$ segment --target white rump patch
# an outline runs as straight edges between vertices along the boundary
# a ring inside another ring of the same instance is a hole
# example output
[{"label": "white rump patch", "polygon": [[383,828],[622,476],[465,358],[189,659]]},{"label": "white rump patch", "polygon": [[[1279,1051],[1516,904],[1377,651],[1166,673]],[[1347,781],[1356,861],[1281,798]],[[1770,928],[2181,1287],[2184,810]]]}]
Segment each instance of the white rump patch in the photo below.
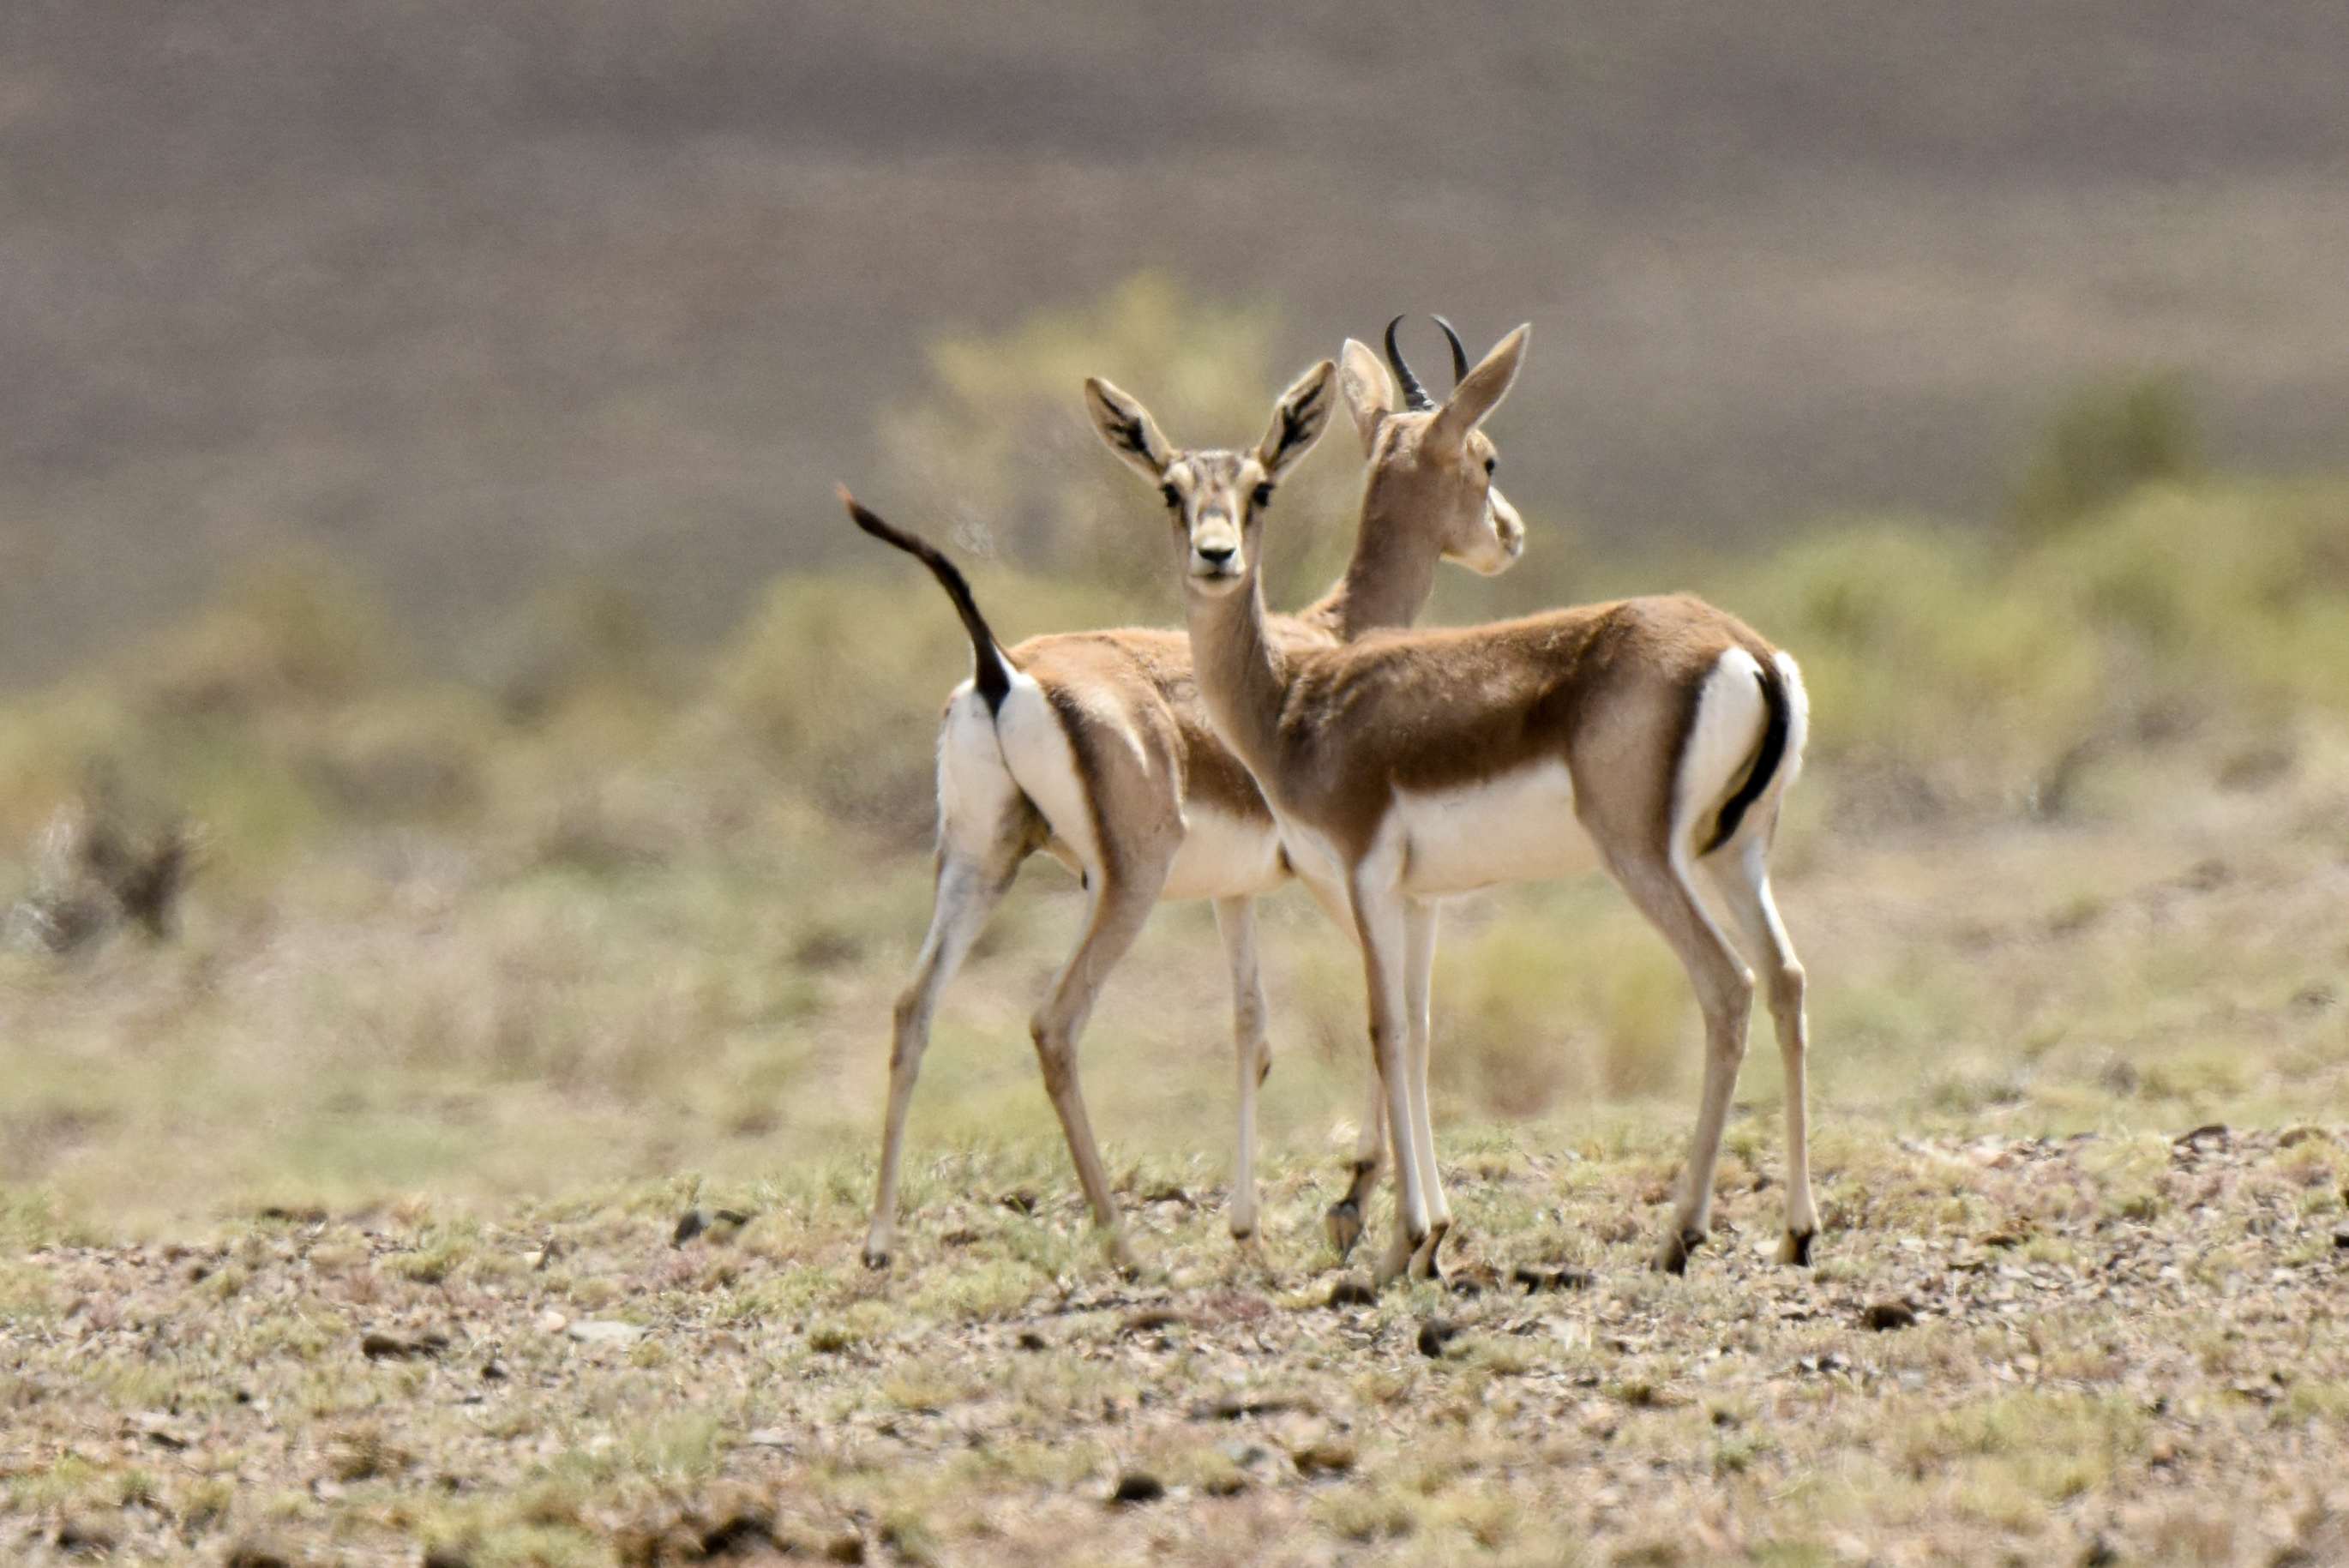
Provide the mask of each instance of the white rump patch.
[{"label": "white rump patch", "polygon": [[937,786],[940,838],[944,846],[968,859],[979,860],[1004,837],[1004,820],[1021,810],[1022,794],[1007,765],[984,699],[978,696],[971,682],[966,681],[951,694],[938,739]]},{"label": "white rump patch", "polygon": [[1732,648],[1721,655],[1700,689],[1692,733],[1679,769],[1671,851],[1675,864],[1684,872],[1700,839],[1710,833],[1720,808],[1742,781],[1763,733],[1767,716],[1757,661],[1742,648]]},{"label": "white rump patch", "polygon": [[1089,791],[1071,743],[1047,696],[1034,678],[1015,670],[1009,688],[992,727],[1011,776],[1045,819],[1055,839],[1086,868],[1099,868],[1101,854],[1089,802]]},{"label": "white rump patch", "polygon": [[1775,654],[1775,663],[1785,685],[1789,707],[1788,728],[1785,755],[1772,787],[1774,792],[1791,786],[1799,774],[1807,737],[1809,702],[1795,659],[1782,649]]}]

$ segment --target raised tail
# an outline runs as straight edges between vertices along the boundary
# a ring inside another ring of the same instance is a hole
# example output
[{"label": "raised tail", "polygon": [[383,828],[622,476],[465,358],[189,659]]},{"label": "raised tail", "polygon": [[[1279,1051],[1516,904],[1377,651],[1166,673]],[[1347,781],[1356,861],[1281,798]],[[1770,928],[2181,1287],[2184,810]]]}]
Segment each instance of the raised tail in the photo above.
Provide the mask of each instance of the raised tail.
[{"label": "raised tail", "polygon": [[1790,706],[1784,677],[1775,662],[1762,662],[1756,673],[1766,711],[1763,735],[1745,779],[1721,807],[1714,831],[1698,853],[1709,855],[1733,838],[1749,808],[1764,793],[1784,759],[1790,730]]},{"label": "raised tail", "polygon": [[852,520],[865,532],[916,557],[930,570],[951,599],[971,639],[974,650],[976,688],[987,704],[991,715],[998,712],[1010,687],[1011,667],[978,606],[966,580],[954,563],[928,542],[892,525],[857,501],[843,484],[835,488]]}]

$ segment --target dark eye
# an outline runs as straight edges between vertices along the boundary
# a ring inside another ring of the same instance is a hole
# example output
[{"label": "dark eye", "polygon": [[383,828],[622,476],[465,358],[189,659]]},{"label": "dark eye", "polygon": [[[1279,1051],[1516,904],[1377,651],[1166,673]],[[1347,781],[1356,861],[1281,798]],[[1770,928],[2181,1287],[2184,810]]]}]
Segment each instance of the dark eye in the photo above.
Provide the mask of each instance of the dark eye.
[{"label": "dark eye", "polygon": [[1497,468],[1497,457],[1487,457],[1485,462],[1485,469],[1488,476],[1492,475]]},{"label": "dark eye", "polygon": [[1170,507],[1179,507],[1182,500],[1180,493],[1173,484],[1169,483],[1161,486],[1161,494],[1165,503]]},{"label": "dark eye", "polygon": [[1259,510],[1269,506],[1274,493],[1274,486],[1268,481],[1258,483],[1254,490],[1252,498],[1254,506]]}]

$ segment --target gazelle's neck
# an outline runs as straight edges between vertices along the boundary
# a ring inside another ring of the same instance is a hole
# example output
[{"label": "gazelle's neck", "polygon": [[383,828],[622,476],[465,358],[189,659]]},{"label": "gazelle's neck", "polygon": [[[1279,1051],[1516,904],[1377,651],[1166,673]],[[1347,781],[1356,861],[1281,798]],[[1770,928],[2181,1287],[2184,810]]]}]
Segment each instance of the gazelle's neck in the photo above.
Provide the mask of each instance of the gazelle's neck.
[{"label": "gazelle's neck", "polygon": [[1239,590],[1216,596],[1186,589],[1186,621],[1198,690],[1218,733],[1260,782],[1275,777],[1279,716],[1288,678],[1288,658],[1267,636],[1260,582],[1252,569],[1247,583]]},{"label": "gazelle's neck", "polygon": [[1418,618],[1433,591],[1440,553],[1419,533],[1402,525],[1385,503],[1373,476],[1365,487],[1353,552],[1341,581],[1296,617],[1348,642],[1371,630],[1408,626]]}]

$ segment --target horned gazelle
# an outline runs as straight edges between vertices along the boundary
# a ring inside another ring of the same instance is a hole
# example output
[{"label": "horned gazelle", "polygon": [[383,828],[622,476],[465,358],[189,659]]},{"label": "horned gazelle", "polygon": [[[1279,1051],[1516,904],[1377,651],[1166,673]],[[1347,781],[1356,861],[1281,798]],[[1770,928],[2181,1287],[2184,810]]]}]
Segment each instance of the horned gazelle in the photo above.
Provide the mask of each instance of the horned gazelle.
[{"label": "horned gazelle", "polygon": [[[1427,1098],[1428,999],[1436,898],[1474,888],[1563,874],[1594,854],[1671,945],[1694,981],[1708,1040],[1702,1103],[1684,1181],[1659,1265],[1677,1273],[1706,1234],[1718,1145],[1746,1034],[1754,980],[1696,891],[1701,872],[1728,909],[1736,942],[1763,972],[1785,1068],[1789,1176],[1782,1261],[1806,1264],[1816,1225],[1806,1153],[1804,975],[1773,903],[1765,860],[1784,792],[1800,765],[1807,704],[1795,664],[1734,618],[1690,596],[1630,599],[1464,629],[1389,633],[1347,645],[1294,645],[1271,634],[1257,583],[1263,508],[1206,509],[1187,484],[1169,483],[1166,494],[1199,687],[1215,727],[1260,784],[1300,876],[1346,901],[1364,954],[1374,1060],[1383,1087],[1399,1181],[1396,1230],[1377,1277],[1433,1273],[1450,1216],[1434,1155]],[[1371,462],[1364,511],[1485,503],[1495,461],[1481,425],[1513,384],[1530,331],[1520,326],[1465,376],[1443,407],[1395,411],[1350,397]],[[1144,408],[1104,384],[1092,384],[1097,422],[1110,446],[1154,483],[1179,468],[1164,454]],[[1276,422],[1323,405],[1333,367],[1324,361],[1288,390]]]},{"label": "horned gazelle", "polygon": [[[1178,630],[1133,629],[1039,636],[1005,650],[995,641],[958,571],[930,545],[889,525],[843,493],[853,519],[868,532],[922,559],[951,596],[973,640],[977,673],[948,698],[938,748],[939,822],[935,913],[911,981],[896,1003],[882,1160],[864,1258],[879,1268],[892,1257],[905,1118],[938,998],[1023,860],[1041,848],[1081,873],[1091,898],[1081,937],[1030,1026],[1044,1076],[1093,1216],[1121,1267],[1133,1261],[1078,1085],[1076,1043],[1100,989],[1160,900],[1212,898],[1232,977],[1239,1103],[1229,1227],[1246,1240],[1257,1224],[1253,1163],[1257,1089],[1270,1064],[1252,899],[1289,876],[1272,816],[1246,769],[1215,737],[1194,681],[1188,641]],[[1471,510],[1366,505],[1344,578],[1297,617],[1268,617],[1265,635],[1284,646],[1330,645],[1369,631],[1408,624],[1426,603],[1439,560],[1449,558],[1488,574],[1507,568],[1522,552],[1523,531],[1511,510],[1480,503]],[[1159,485],[1209,517],[1262,510],[1275,484],[1319,438],[1330,407],[1325,398],[1309,407],[1292,400],[1254,451],[1172,450],[1151,426],[1123,438],[1149,442]],[[1350,1248],[1381,1160],[1382,1113],[1373,1078],[1349,1193],[1330,1208],[1331,1238]],[[1348,363],[1365,366],[1353,395],[1392,400],[1385,374],[1367,347],[1348,342]],[[1407,387],[1419,393],[1389,325],[1387,348]],[[1465,359],[1447,324],[1456,373]]]}]

